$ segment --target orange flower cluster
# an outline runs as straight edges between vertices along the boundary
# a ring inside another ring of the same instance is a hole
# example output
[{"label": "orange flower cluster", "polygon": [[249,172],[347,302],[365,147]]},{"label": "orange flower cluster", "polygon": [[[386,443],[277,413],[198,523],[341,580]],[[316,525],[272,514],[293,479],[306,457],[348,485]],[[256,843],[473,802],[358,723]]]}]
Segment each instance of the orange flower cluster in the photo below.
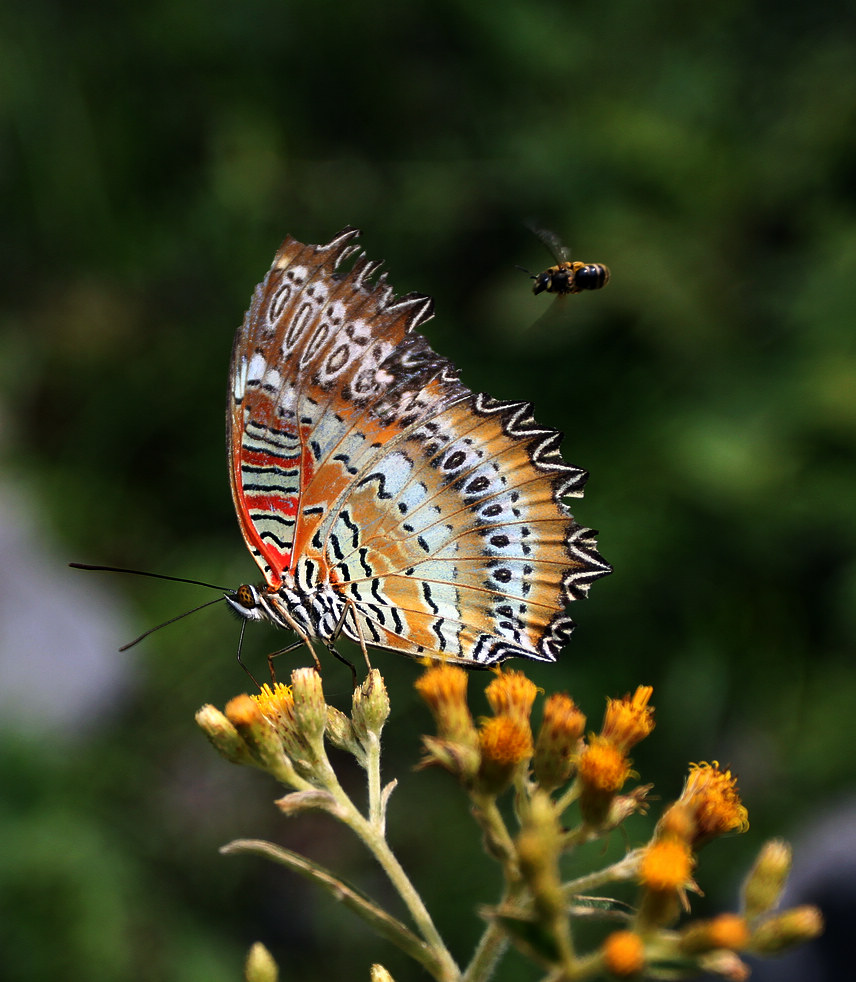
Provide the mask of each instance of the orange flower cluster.
[{"label": "orange flower cluster", "polygon": [[[788,844],[775,840],[765,845],[743,888],[740,911],[675,927],[674,922],[688,907],[687,892],[699,890],[693,879],[700,849],[715,837],[749,828],[734,775],[716,762],[692,764],[679,797],[664,810],[647,845],[633,849],[604,868],[565,879],[568,854],[615,829],[628,815],[644,810],[650,785],[623,790],[634,773],[629,752],[655,728],[650,686],[642,686],[620,699],[608,699],[601,728],[585,737],[586,717],[565,692],[545,698],[540,725],[533,730],[531,719],[539,688],[520,671],[497,671],[484,690],[491,715],[474,720],[466,700],[470,674],[458,666],[440,664],[427,669],[415,685],[437,721],[437,736],[424,736],[425,764],[439,764],[456,776],[468,795],[488,853],[502,865],[507,890],[499,905],[483,909],[489,921],[485,944],[495,948],[510,941],[549,970],[552,978],[581,979],[607,973],[612,977],[690,977],[703,970],[731,980],[745,980],[748,969],[740,954],[773,954],[816,936],[823,929],[819,911],[809,906],[776,911],[792,863]],[[296,668],[289,686],[279,683],[229,701],[223,714],[210,706],[201,707],[196,720],[227,759],[262,768],[293,791],[276,802],[285,815],[320,808],[351,827],[369,846],[398,885],[401,874],[383,841],[386,803],[395,782],[383,787],[380,780],[380,733],[390,713],[389,697],[380,673],[374,669],[353,694],[351,715],[326,704],[317,671]],[[349,800],[326,753],[325,742],[351,754],[368,773],[369,809],[366,817]],[[603,942],[586,954],[579,954],[572,926],[580,916],[592,922],[601,912],[608,921]],[[611,896],[612,887],[636,881],[640,895],[636,907]],[[514,809],[500,808],[496,797],[513,786]],[[408,887],[400,892],[424,916]],[[262,843],[282,860],[287,854]],[[409,932],[400,934],[410,947]]]},{"label": "orange flower cluster", "polygon": [[639,686],[633,695],[627,694],[621,699],[609,699],[600,733],[590,737],[579,757],[579,776],[582,787],[580,805],[584,820],[594,829],[608,824],[616,796],[633,772],[628,752],[632,747],[650,734],[654,727],[653,710],[649,703],[653,691],[650,686]]}]

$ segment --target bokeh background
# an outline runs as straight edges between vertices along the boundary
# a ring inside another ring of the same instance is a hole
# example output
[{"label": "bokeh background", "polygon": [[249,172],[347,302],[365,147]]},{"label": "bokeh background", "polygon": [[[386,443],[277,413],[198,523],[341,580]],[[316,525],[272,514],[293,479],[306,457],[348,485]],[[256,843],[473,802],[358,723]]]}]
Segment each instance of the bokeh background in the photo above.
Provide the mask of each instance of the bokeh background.
[{"label": "bokeh background", "polygon": [[[678,793],[688,761],[717,759],[737,770],[753,828],[702,853],[698,913],[733,907],[737,883],[763,840],[776,832],[796,839],[802,879],[816,884],[817,856],[841,852],[843,809],[854,789],[856,538],[856,13],[850,3],[713,3],[529,0],[329,3],[193,0],[126,4],[32,0],[0,10],[0,81],[3,281],[0,412],[0,943],[6,980],[234,980],[250,941],[265,941],[290,979],[366,978],[370,961],[382,960],[400,982],[420,973],[319,892],[257,859],[218,857],[217,846],[237,836],[266,836],[321,860],[373,895],[389,897],[384,881],[357,844],[324,818],[279,821],[269,780],[221,762],[192,723],[202,702],[222,703],[248,685],[233,660],[239,628],[220,605],[192,616],[119,655],[118,644],[211,596],[199,587],[66,569],[67,560],[110,563],[234,585],[257,576],[233,517],[224,460],[224,392],[232,333],[284,234],[323,243],[347,223],[361,226],[369,255],[385,259],[395,288],[432,294],[438,314],[425,332],[476,391],[535,400],[538,420],[565,431],[565,457],[592,472],[577,517],[600,530],[601,551],[616,569],[573,611],[580,627],[559,665],[531,672],[547,690],[568,689],[596,723],[606,697],[653,683],[659,726],[634,759],[664,801]],[[384,773],[401,781],[391,808],[391,837],[462,961],[480,930],[474,905],[496,899],[497,876],[447,775],[412,771],[429,717],[412,695],[413,663],[377,654],[393,698]],[[529,219],[555,230],[581,260],[609,263],[614,277],[606,290],[557,302],[533,295],[517,264],[538,272],[553,260],[523,225]],[[249,634],[244,658],[259,668],[282,637],[263,627]],[[334,662],[324,677],[331,699],[347,704],[350,677]],[[514,955],[502,979],[535,977]],[[639,842],[653,818],[629,830]]]}]

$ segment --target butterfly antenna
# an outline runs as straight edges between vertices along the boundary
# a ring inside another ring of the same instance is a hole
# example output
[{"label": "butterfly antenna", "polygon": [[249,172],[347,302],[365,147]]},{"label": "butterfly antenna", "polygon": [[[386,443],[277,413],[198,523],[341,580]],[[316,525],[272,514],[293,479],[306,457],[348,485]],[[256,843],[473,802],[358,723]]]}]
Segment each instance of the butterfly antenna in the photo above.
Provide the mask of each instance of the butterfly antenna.
[{"label": "butterfly antenna", "polygon": [[101,565],[94,565],[71,562],[67,565],[72,568],[95,571],[105,571],[131,574],[202,586],[224,592],[232,592],[230,588],[212,584],[203,581],[132,569]]},{"label": "butterfly antenna", "polygon": [[[193,579],[178,577],[132,569],[111,566],[86,564],[72,562],[67,565],[72,568],[86,570],[125,573],[202,586],[226,593],[233,593],[229,588]],[[131,648],[148,636],[158,630],[206,607],[222,602],[223,598],[218,597],[173,617],[149,629],[130,642],[122,646],[118,650],[123,652]]]},{"label": "butterfly antenna", "polygon": [[154,632],[204,608],[221,602],[223,598],[218,598],[206,602],[200,605],[173,617],[147,630],[132,641],[121,646],[118,650],[123,652],[129,649]]}]

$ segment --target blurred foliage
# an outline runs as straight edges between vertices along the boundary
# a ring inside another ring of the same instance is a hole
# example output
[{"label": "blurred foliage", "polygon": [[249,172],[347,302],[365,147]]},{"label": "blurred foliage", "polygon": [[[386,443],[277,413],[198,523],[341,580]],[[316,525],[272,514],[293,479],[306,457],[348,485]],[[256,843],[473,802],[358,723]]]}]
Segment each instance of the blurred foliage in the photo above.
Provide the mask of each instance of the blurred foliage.
[{"label": "blurred foliage", "polygon": [[[396,290],[430,292],[439,312],[425,332],[477,391],[535,400],[539,420],[566,432],[565,456],[593,474],[575,514],[601,530],[601,551],[616,569],[574,613],[581,625],[561,664],[532,673],[549,690],[566,687],[595,719],[606,696],[653,683],[659,723],[643,765],[665,799],[677,794],[686,761],[718,757],[737,771],[754,830],[728,847],[735,866],[701,871],[714,904],[734,894],[733,876],[768,832],[787,833],[853,782],[856,435],[856,13],[849,3],[723,2],[695,9],[669,0],[414,2],[410,4],[193,0],[128,4],[34,0],[0,10],[0,179],[4,201],[0,418],[5,480],[24,490],[58,554],[235,584],[255,575],[232,516],[223,455],[223,396],[232,332],[284,233],[322,243],[347,223],[362,226],[369,255],[386,260]],[[5,979],[237,979],[244,950],[257,937],[273,950],[289,978],[364,977],[371,958],[399,967],[354,921],[282,874],[214,852],[229,837],[265,834],[267,785],[230,774],[200,741],[191,712],[246,687],[232,660],[237,630],[217,606],[161,633],[127,655],[141,672],[135,696],[69,753],[56,737],[4,740],[0,896]],[[447,935],[473,938],[473,904],[494,899],[479,851],[437,774],[410,775],[426,713],[412,708],[413,665],[379,653],[394,703],[386,759],[402,779],[391,809],[403,855]],[[537,271],[552,261],[522,224],[531,218],[559,233],[579,259],[609,263],[614,277],[605,291],[557,302],[534,296],[515,263]],[[110,587],[139,606],[139,631],[193,604],[199,589],[117,577]],[[386,889],[370,862],[322,828],[294,822],[291,833],[370,892]],[[432,883],[437,828],[461,878]],[[248,641],[246,658],[256,664],[281,639],[261,629]],[[22,616],[50,617],[50,599],[36,595]],[[331,664],[345,699],[350,679]]]}]

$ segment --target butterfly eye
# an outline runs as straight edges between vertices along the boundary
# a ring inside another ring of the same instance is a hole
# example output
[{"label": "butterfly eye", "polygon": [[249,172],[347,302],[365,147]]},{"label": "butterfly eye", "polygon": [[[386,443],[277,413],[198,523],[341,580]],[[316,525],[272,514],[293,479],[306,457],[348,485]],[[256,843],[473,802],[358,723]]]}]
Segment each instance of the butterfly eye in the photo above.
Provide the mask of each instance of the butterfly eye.
[{"label": "butterfly eye", "polygon": [[239,587],[235,593],[234,597],[235,601],[243,607],[249,610],[254,609],[258,604],[258,600],[256,592],[250,585],[244,584]]}]

